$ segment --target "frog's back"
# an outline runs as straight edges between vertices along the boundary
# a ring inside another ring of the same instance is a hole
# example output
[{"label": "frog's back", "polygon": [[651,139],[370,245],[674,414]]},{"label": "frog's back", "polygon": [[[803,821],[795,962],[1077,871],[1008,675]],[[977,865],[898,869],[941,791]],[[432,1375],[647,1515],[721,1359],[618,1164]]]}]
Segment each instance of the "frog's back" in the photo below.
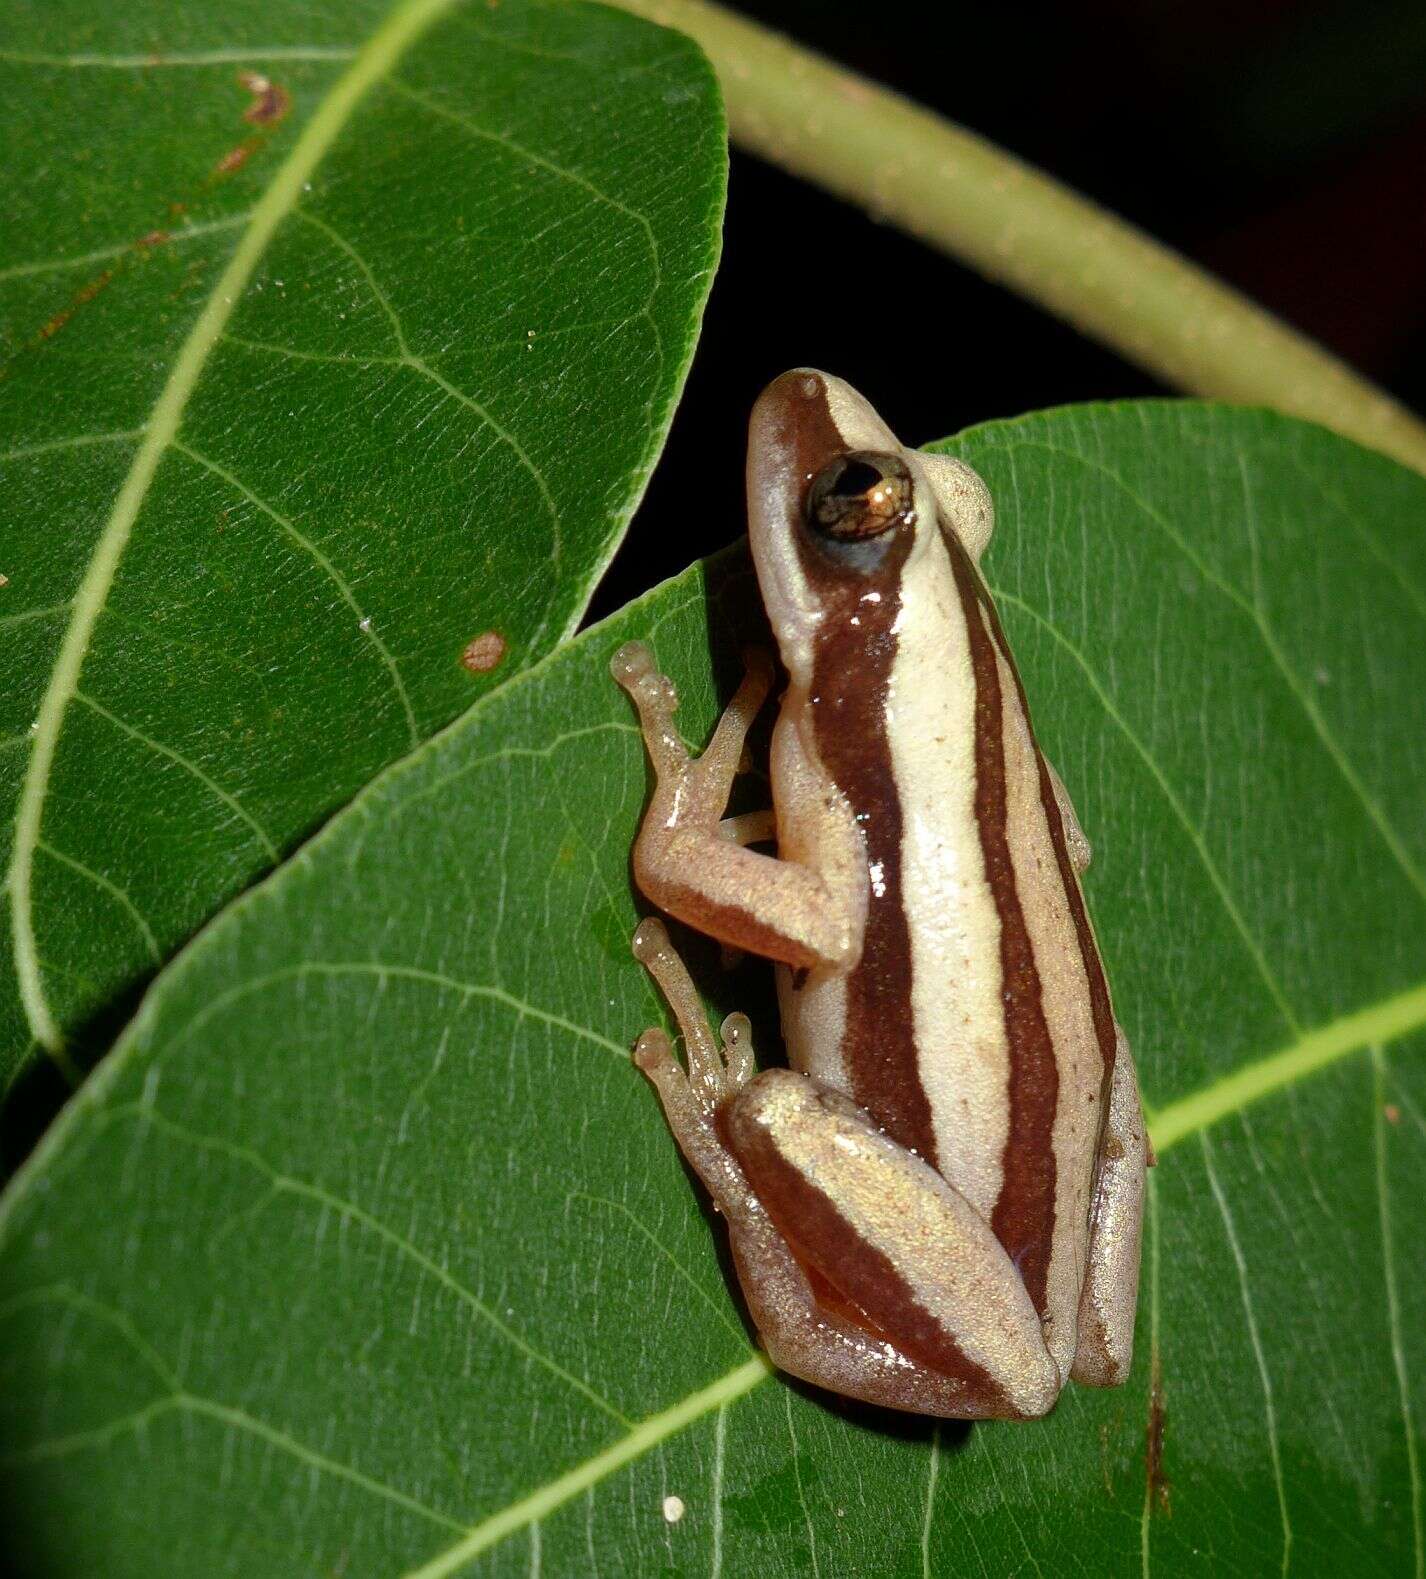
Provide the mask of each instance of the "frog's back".
[{"label": "frog's back", "polygon": [[[866,642],[884,675],[835,655],[813,688],[815,749],[866,840],[870,890],[862,955],[850,973],[816,972],[800,988],[784,983],[784,1018],[794,1059],[866,1107],[896,1140],[921,1155],[982,1212],[1017,1265],[1035,1304],[1050,1321],[1052,1351],[1071,1350],[1087,1234],[1094,1163],[1115,1043],[1114,1023],[1099,957],[1071,862],[1052,778],[1035,744],[1018,676],[977,570],[952,540],[906,584],[888,588],[871,613],[885,622],[883,639]],[[799,1043],[820,1055],[797,1059]]]}]

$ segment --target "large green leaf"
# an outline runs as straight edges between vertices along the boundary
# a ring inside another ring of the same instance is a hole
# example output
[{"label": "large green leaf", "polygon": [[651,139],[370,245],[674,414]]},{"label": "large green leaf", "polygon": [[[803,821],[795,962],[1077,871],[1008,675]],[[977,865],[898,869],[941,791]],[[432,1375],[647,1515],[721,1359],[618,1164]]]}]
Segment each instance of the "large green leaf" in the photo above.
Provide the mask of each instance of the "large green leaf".
[{"label": "large green leaf", "polygon": [[[1426,1312],[1420,1201],[1426,1188],[1423,751],[1426,482],[1321,431],[1261,414],[1154,404],[1066,411],[977,430],[957,445],[992,481],[1001,521],[988,564],[1043,734],[1098,848],[1089,890],[1159,1144],[1134,1377],[1116,1392],[1070,1389],[1048,1422],[964,1428],[857,1410],[766,1375],[720,1272],[718,1227],[700,1211],[653,1097],[624,1050],[660,1007],[626,946],[634,918],[626,856],[647,787],[643,748],[605,666],[618,641],[641,633],[681,684],[689,736],[702,736],[735,671],[751,584],[740,557],[688,573],[551,657],[381,779],[291,862],[207,931],[153,989],[133,1028],[11,1187],[0,1223],[0,1437],[10,1538],[28,1575],[602,1573],[829,1574],[1224,1572],[1420,1572]],[[721,1005],[766,1002],[764,966],[719,976],[714,949],[693,950]],[[760,1006],[763,1052],[777,1039]]]},{"label": "large green leaf", "polygon": [[[716,256],[725,158],[716,88],[688,41],[602,8],[448,0],[332,5],[147,1],[106,8],[79,1],[9,10],[0,51],[0,139],[6,150],[6,224],[0,244],[0,573],[0,870],[9,874],[0,930],[0,1088],[36,1046],[97,1045],[143,981],[203,921],[379,771],[571,631],[641,492],[680,388]],[[460,661],[471,639],[491,631],[506,644],[502,661],[478,673]]]}]

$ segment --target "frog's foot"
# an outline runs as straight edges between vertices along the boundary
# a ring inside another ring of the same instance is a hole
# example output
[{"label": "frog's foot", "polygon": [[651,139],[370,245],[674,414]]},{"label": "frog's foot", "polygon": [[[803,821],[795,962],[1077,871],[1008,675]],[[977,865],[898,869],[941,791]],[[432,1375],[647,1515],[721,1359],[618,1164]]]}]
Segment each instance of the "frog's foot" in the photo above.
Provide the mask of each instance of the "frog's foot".
[{"label": "frog's foot", "polygon": [[656,803],[668,802],[665,828],[700,826],[714,829],[723,813],[734,778],[743,764],[743,748],[749,728],[767,698],[774,672],[769,654],[756,648],[745,653],[746,671],[741,684],[720,719],[704,753],[691,759],[676,727],[677,692],[671,679],[657,670],[652,653],[645,644],[633,640],[620,647],[611,659],[611,674],[632,699],[639,714],[642,731],[657,776]]},{"label": "frog's foot", "polygon": [[650,917],[642,922],[633,937],[633,952],[655,980],[673,1012],[686,1047],[688,1068],[686,1074],[675,1058],[667,1033],[657,1027],[644,1031],[634,1049],[634,1060],[656,1085],[667,1109],[671,1091],[681,1086],[689,1093],[705,1121],[711,1121],[718,1108],[746,1085],[755,1072],[749,1020],[741,1013],[730,1014],[723,1022],[720,1039],[715,1043],[701,1001],[684,963],[672,945],[662,921]]}]

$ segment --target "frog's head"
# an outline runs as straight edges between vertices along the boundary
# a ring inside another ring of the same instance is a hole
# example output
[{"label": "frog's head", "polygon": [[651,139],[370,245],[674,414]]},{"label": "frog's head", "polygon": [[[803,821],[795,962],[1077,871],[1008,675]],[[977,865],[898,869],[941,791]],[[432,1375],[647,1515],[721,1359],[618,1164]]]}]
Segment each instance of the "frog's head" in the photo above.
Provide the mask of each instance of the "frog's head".
[{"label": "frog's head", "polygon": [[764,601],[785,664],[795,684],[809,683],[816,643],[834,628],[853,641],[863,632],[869,644],[885,632],[903,579],[915,575],[927,555],[944,553],[944,537],[954,536],[975,558],[990,534],[990,502],[984,484],[970,468],[950,457],[928,455],[903,447],[872,406],[844,380],[804,367],[781,375],[764,390],[752,412],[747,465],[750,542]]}]

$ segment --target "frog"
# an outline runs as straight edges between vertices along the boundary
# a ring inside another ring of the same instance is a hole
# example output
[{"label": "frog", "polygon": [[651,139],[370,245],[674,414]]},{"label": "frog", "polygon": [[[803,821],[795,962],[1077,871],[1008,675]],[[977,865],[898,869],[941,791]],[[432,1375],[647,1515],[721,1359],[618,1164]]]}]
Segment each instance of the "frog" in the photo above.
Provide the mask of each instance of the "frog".
[{"label": "frog", "polygon": [[1118,1023],[1080,880],[1092,853],[1063,784],[1037,744],[1023,685],[980,565],[995,523],[987,484],[960,458],[903,446],[870,403],[841,378],[803,367],[773,380],[752,408],[746,468],[750,551],[785,682],[770,743],[771,811],[726,815],[749,735],[778,674],[768,651],[749,651],[744,676],[701,755],[691,756],[676,727],[677,691],[641,641],[622,644],[610,666],[635,706],[655,779],[631,858],[636,885],[657,910],[741,953],[773,960],[787,1063],[758,1070],[747,1016],[728,1015],[715,1038],[692,978],[658,914],[640,922],[632,946],[670,1006],[685,1045],[686,1065],[661,1027],[646,1029],[633,1047],[683,1155],[728,1226],[731,1255],[752,1322],[772,1364],[810,1384],[876,1406],[950,1419],[1037,1419],[1052,1410],[1066,1383],[1115,1387],[1131,1370],[1146,1168],[1153,1163],[1130,1047]]}]

